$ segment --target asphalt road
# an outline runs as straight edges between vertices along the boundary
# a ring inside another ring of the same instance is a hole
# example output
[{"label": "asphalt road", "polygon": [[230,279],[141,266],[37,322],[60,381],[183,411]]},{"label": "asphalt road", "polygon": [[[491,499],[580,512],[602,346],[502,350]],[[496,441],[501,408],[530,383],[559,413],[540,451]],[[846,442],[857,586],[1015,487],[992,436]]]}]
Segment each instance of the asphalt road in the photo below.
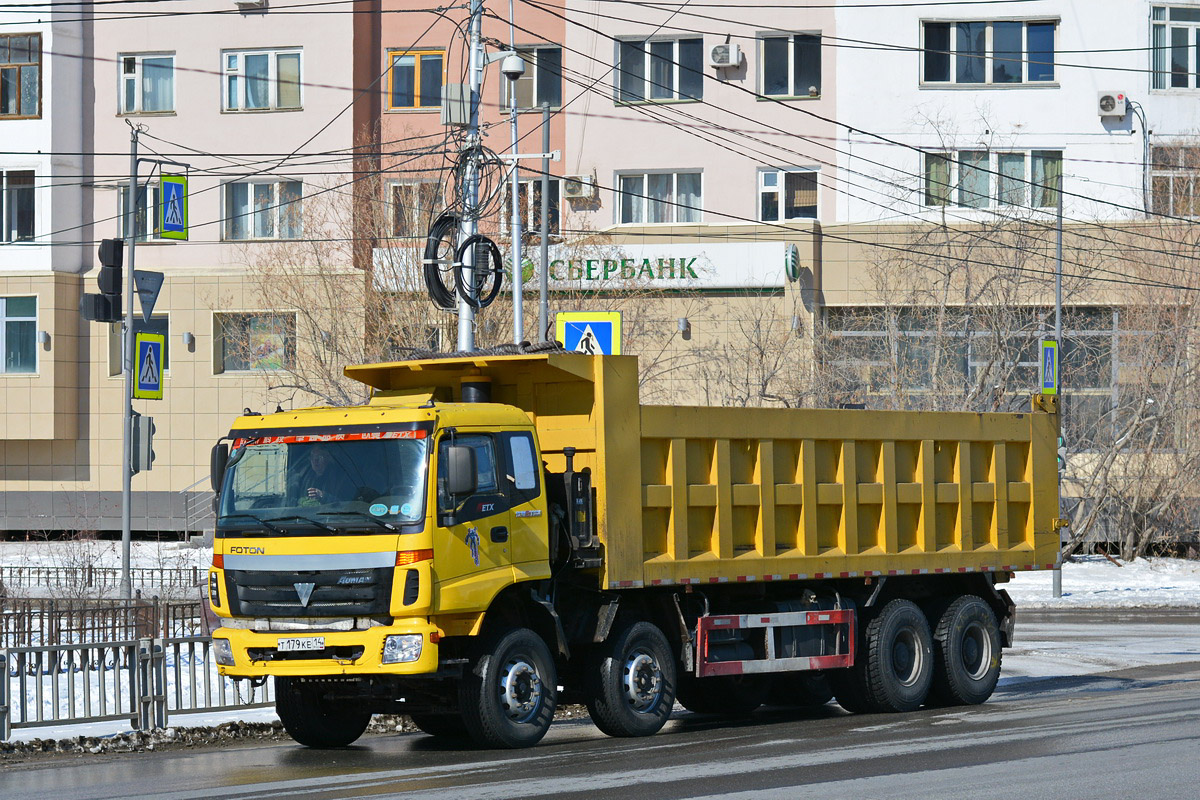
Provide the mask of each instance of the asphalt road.
[{"label": "asphalt road", "polygon": [[[347,750],[317,752],[289,743],[90,758],[23,765],[0,775],[0,797],[69,800],[88,798],[262,798],[439,797],[448,800],[499,800],[505,798],[721,798],[725,800],[771,800],[775,798],[1044,798],[1196,798],[1200,782],[1200,663],[1190,647],[1179,652],[1185,663],[1135,668],[1078,677],[1028,678],[1005,686],[984,706],[890,715],[851,716],[832,705],[810,713],[763,709],[747,721],[730,723],[679,712],[657,737],[635,740],[607,739],[585,720],[556,723],[540,746],[527,751],[503,752],[454,749],[420,734],[369,737]],[[1112,619],[1109,615],[1075,616],[1066,621],[1043,620],[1032,630],[1111,642]],[[1189,613],[1165,622],[1182,639],[1196,636],[1197,616]]]}]

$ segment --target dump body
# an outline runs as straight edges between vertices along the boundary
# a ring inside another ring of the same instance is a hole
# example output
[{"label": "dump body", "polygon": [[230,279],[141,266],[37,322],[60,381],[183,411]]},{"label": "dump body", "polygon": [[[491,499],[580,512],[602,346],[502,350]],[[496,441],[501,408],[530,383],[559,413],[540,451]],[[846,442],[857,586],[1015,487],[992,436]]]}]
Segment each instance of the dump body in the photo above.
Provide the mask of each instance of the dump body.
[{"label": "dump body", "polygon": [[1056,549],[1058,417],[1053,402],[1029,413],[979,413],[642,406],[638,403],[636,358],[555,354],[534,356],[493,356],[350,367],[346,373],[387,394],[425,390],[451,397],[463,375],[473,373],[491,380],[493,401],[523,408],[534,422],[549,469],[563,470],[563,447],[576,448],[575,468],[591,467],[596,495],[597,525],[605,556],[598,580],[602,588],[617,589],[656,585],[793,580],[882,575],[1047,569],[1054,567]]}]

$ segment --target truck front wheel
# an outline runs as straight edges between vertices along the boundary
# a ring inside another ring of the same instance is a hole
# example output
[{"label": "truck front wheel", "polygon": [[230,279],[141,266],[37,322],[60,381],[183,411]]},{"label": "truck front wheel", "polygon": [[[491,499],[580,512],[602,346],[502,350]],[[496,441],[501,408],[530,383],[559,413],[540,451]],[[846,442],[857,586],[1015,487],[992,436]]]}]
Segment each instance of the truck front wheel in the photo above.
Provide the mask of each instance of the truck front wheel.
[{"label": "truck front wheel", "polygon": [[536,633],[526,628],[517,628],[492,639],[472,661],[471,668],[460,683],[460,708],[465,728],[473,739],[484,746],[509,749],[533,746],[542,739],[551,724],[557,701],[557,676],[554,662],[546,645]]},{"label": "truck front wheel", "polygon": [[303,683],[293,678],[275,677],[276,711],[284,727],[294,740],[303,745],[314,748],[330,748],[347,746],[357,740],[367,728],[372,715],[369,711],[361,710],[346,702],[326,699],[319,684]]},{"label": "truck front wheel", "polygon": [[658,627],[648,622],[637,622],[609,638],[598,653],[599,657],[590,667],[593,684],[587,704],[594,724],[607,735],[618,737],[636,737],[653,735],[661,729],[669,717],[674,703],[676,674],[674,657],[667,639]]},{"label": "truck front wheel", "polygon": [[983,703],[991,696],[999,678],[1002,654],[999,629],[995,615],[985,601],[975,595],[965,595],[957,598],[938,618],[934,634],[935,645],[934,649],[935,667],[929,702],[940,705],[963,705]]}]

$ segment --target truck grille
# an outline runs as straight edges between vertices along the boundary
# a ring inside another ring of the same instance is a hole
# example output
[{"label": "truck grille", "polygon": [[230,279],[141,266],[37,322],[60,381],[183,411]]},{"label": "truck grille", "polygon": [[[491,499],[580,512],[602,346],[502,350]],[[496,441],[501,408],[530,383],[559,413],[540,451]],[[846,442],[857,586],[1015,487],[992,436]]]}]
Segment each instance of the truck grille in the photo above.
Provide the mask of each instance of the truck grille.
[{"label": "truck grille", "polygon": [[[386,615],[389,611],[393,568],[330,571],[290,572],[226,570],[227,594],[231,598],[230,611],[234,616],[249,617],[345,617]],[[312,584],[306,603],[301,598],[308,589],[307,584]]]}]

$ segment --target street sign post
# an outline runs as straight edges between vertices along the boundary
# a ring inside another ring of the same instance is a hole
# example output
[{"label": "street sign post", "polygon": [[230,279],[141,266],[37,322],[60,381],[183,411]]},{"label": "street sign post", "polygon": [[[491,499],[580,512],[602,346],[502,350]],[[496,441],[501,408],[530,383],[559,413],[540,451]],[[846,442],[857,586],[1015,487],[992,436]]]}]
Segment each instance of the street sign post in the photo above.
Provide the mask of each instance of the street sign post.
[{"label": "street sign post", "polygon": [[165,334],[135,333],[134,387],[133,398],[163,400],[162,373],[162,356],[165,345]]},{"label": "street sign post", "polygon": [[1058,342],[1054,340],[1041,340],[1039,367],[1039,383],[1041,395],[1057,395],[1059,387],[1059,357]]},{"label": "street sign post", "polygon": [[598,312],[588,311],[586,312],[559,312],[556,316],[556,339],[561,342],[566,350],[596,355],[621,355],[622,320],[620,311],[606,311]]},{"label": "street sign post", "polygon": [[187,185],[187,176],[163,174],[160,179],[161,197],[159,226],[161,238],[181,240],[188,240]]}]

